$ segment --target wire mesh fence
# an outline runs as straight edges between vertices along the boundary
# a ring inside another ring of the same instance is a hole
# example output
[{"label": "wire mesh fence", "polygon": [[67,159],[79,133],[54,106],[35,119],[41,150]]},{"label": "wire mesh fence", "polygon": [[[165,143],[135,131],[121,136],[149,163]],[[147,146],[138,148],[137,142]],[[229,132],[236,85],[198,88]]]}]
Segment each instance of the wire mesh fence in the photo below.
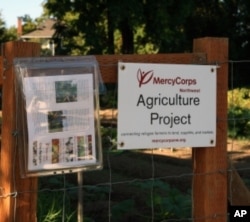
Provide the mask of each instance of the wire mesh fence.
[{"label": "wire mesh fence", "polygon": [[[102,170],[83,172],[83,182],[78,180],[79,174],[56,175],[39,178],[39,185],[38,190],[26,190],[8,194],[1,192],[1,198],[15,197],[21,195],[29,195],[34,192],[38,195],[37,206],[37,218],[39,222],[54,221],[85,221],[89,222],[100,221],[127,221],[147,222],[164,221],[193,221],[192,214],[192,179],[194,175],[192,168],[192,148],[162,148],[128,151],[116,150],[117,84],[109,84],[107,88],[107,93],[101,96],[100,100],[102,113],[101,118],[101,125],[104,161]],[[250,147],[249,142],[250,120],[250,93],[248,73],[250,61],[228,61],[229,67],[228,112],[228,136],[227,153],[229,161],[228,173],[237,172],[241,177],[247,192],[250,185]],[[232,182],[231,174],[228,174],[228,205],[233,203],[232,196],[234,192]],[[226,215],[210,215],[204,217],[212,219]],[[238,201],[244,203],[246,196],[242,197],[238,195]],[[205,172],[206,176],[219,172]],[[83,213],[78,214],[80,207]]]}]

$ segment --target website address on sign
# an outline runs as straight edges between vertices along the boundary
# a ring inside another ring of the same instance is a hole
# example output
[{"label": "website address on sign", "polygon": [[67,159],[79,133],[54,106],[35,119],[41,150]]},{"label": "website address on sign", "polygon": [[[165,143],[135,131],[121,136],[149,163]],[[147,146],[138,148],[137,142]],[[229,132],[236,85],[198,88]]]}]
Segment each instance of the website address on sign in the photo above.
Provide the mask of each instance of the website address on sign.
[{"label": "website address on sign", "polygon": [[180,142],[185,143],[186,141],[186,139],[182,138],[184,139],[152,139],[152,143],[169,143]]}]

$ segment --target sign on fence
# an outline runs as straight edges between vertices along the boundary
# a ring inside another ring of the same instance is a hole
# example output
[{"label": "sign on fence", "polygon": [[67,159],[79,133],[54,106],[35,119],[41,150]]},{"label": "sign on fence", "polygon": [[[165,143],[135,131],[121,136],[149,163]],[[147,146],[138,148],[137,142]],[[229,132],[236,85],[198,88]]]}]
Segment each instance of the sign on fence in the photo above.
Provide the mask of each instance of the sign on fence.
[{"label": "sign on fence", "polygon": [[18,106],[19,117],[18,126],[20,145],[20,154],[25,175],[40,175],[59,172],[62,173],[77,171],[85,169],[99,168],[102,164],[101,153],[100,129],[98,117],[95,113],[99,111],[98,97],[99,77],[97,63],[93,57],[53,57],[51,58],[32,58],[24,59],[20,58],[15,60],[15,67],[18,86],[17,92],[19,92]]},{"label": "sign on fence", "polygon": [[183,65],[161,64],[126,63],[120,62],[118,68],[118,149],[131,149],[146,148],[169,147],[211,147],[216,145],[216,66],[208,65]]}]

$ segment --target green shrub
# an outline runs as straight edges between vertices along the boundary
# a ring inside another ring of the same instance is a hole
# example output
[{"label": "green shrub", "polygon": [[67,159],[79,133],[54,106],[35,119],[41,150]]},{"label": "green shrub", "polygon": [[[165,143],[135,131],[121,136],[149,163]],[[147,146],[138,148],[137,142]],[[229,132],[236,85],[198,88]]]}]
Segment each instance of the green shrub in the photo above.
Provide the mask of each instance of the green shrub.
[{"label": "green shrub", "polygon": [[236,89],[228,91],[228,136],[231,138],[243,138],[243,139],[247,138],[250,134],[250,89],[246,88],[239,88],[241,89]]},{"label": "green shrub", "polygon": [[[153,205],[154,213],[154,221],[162,221],[165,219],[182,219],[191,217],[191,209],[192,205],[191,198],[191,193],[185,194],[179,190],[171,186],[167,183],[163,181],[159,180],[154,180],[152,181],[147,181],[139,182],[135,183],[135,186],[139,187],[141,192],[145,195],[141,195],[145,198],[143,201],[150,211]],[[149,219],[151,216],[149,214]]]},{"label": "green shrub", "polygon": [[[74,204],[72,204],[77,198],[77,194],[76,190],[62,190],[63,182],[63,176],[53,176],[43,177],[39,179],[39,186],[40,192],[38,193],[37,214],[37,222],[57,222],[59,221],[72,222],[76,221],[77,213],[76,209]],[[72,187],[72,183],[66,182],[65,187]]]}]

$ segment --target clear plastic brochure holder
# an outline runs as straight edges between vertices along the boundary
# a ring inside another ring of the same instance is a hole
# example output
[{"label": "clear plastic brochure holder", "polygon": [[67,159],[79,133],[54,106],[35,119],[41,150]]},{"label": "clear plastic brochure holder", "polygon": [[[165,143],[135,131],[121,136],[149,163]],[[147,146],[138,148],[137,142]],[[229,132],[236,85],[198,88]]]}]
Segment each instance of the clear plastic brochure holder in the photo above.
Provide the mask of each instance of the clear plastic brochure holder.
[{"label": "clear plastic brochure holder", "polygon": [[102,168],[102,156],[101,141],[99,119],[99,88],[102,82],[97,61],[94,56],[71,56],[69,57],[50,57],[14,58],[14,64],[16,80],[17,122],[17,146],[20,163],[21,172],[23,177],[32,176],[38,176],[77,172],[85,170],[93,170]]}]

